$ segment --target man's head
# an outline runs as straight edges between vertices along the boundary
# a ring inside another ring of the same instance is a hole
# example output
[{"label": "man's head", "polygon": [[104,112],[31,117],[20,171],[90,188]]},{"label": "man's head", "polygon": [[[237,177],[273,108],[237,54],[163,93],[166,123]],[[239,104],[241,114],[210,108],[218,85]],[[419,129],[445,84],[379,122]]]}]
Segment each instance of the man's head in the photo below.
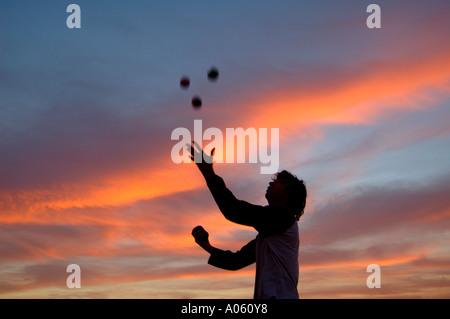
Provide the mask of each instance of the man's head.
[{"label": "man's head", "polygon": [[287,171],[284,170],[274,175],[270,183],[265,196],[268,201],[269,205],[286,206],[289,210],[293,212],[297,220],[303,215],[306,202],[307,193],[305,184],[304,184],[303,180],[299,180],[298,178]]}]

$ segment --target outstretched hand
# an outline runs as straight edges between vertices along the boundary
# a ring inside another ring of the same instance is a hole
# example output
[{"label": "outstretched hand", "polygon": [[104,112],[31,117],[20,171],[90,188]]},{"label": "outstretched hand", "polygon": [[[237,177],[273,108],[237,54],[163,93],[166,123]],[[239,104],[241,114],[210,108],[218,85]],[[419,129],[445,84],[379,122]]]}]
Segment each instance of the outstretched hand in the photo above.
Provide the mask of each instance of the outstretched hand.
[{"label": "outstretched hand", "polygon": [[213,157],[215,152],[215,148],[212,149],[211,154],[212,155],[207,155],[195,141],[193,141],[191,145],[187,144],[187,148],[190,153],[190,157],[192,161],[196,163],[197,166],[205,178],[214,175],[213,164]]}]

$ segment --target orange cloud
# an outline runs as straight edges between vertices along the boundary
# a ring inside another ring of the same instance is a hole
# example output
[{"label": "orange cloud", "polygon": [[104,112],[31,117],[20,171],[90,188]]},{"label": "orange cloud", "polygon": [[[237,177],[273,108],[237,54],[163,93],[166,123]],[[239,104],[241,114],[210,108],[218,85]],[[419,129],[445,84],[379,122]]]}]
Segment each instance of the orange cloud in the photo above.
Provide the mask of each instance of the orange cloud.
[{"label": "orange cloud", "polygon": [[[316,122],[341,122],[350,123],[367,121],[395,104],[395,108],[414,107],[422,107],[407,101],[425,93],[427,88],[432,87],[445,90],[448,86],[450,70],[449,52],[418,59],[410,59],[401,63],[387,63],[370,65],[354,74],[345,78],[341,82],[337,73],[320,83],[315,83],[309,92],[290,85],[263,94],[258,98],[246,101],[247,106],[246,111],[240,113],[241,121],[248,123],[248,127],[283,127],[307,125]],[[176,165],[171,162],[168,154],[158,155],[147,165],[110,174],[96,179],[72,184],[12,193],[3,192],[0,197],[10,204],[9,210],[16,211],[15,205],[21,205],[19,214],[5,213],[0,218],[0,223],[42,222],[41,217],[34,217],[36,213],[51,209],[64,209],[76,207],[120,206],[143,200],[204,187],[204,183],[193,165],[189,168],[187,164]],[[288,139],[289,130],[285,129],[281,138]]]},{"label": "orange cloud", "polygon": [[314,269],[325,269],[336,270],[340,268],[347,268],[345,269],[356,268],[363,269],[374,262],[380,266],[391,266],[395,265],[408,263],[420,260],[424,255],[412,254],[414,255],[406,255],[393,258],[393,257],[378,259],[377,258],[375,262],[372,258],[355,259],[347,261],[342,261],[326,263],[300,265],[301,269],[307,270]]},{"label": "orange cloud", "polygon": [[282,89],[267,92],[258,99],[247,102],[250,106],[249,117],[251,112],[252,123],[260,127],[287,127],[291,125],[299,126],[316,122],[347,123],[365,123],[393,107],[402,109],[413,107],[418,108],[422,106],[410,103],[418,98],[428,98],[426,91],[431,88],[448,92],[448,87],[450,79],[450,50],[436,55],[425,56],[418,59],[409,59],[401,62],[395,61],[368,65],[358,69],[357,73],[340,79],[340,73],[333,73],[328,78],[324,78],[308,91],[288,84]]}]

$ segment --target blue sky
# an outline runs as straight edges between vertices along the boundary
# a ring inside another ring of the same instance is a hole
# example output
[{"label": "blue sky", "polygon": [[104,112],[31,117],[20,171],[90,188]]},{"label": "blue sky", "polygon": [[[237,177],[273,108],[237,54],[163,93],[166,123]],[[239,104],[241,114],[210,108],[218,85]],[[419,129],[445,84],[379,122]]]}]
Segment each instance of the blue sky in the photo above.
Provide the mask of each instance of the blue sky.
[{"label": "blue sky", "polygon": [[[202,119],[204,128],[280,128],[280,169],[287,169],[306,181],[309,193],[307,210],[300,223],[300,294],[302,298],[355,297],[448,297],[448,269],[449,203],[444,194],[448,193],[450,128],[448,122],[450,107],[449,19],[448,1],[377,1],[382,11],[382,29],[371,30],[366,27],[368,1],[76,1],[81,8],[82,29],[68,29],[66,25],[68,1],[6,1],[0,2],[0,174],[0,254],[0,297],[100,297],[177,298],[186,297],[251,298],[254,267],[235,273],[221,272],[206,265],[207,256],[193,242],[189,230],[201,223],[221,248],[236,250],[255,236],[254,230],[230,224],[221,217],[195,166],[188,164],[175,165],[171,160],[171,132],[178,127],[193,128],[193,120]],[[260,164],[216,164],[216,169],[238,198],[265,205],[263,193],[271,176],[259,174]],[[386,275],[383,289],[374,292],[365,286],[365,267],[371,263],[379,263]],[[82,290],[75,292],[65,287],[65,266],[78,262],[84,274]],[[220,79],[212,84],[205,75],[211,66],[219,67]],[[191,108],[191,97],[199,94],[205,103],[199,111]],[[181,91],[178,80],[186,74],[192,79],[190,89]]]}]

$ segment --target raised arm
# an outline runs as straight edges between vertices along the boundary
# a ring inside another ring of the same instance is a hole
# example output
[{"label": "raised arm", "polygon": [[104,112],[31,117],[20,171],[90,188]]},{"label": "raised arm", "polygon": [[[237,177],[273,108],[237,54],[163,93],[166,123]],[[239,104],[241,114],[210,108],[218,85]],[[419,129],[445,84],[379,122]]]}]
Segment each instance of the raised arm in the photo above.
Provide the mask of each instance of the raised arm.
[{"label": "raised arm", "polygon": [[213,162],[214,148],[209,156],[205,154],[201,148],[193,141],[192,146],[188,145],[191,154],[191,158],[196,164],[206,180],[208,187],[220,210],[226,219],[239,224],[253,227],[263,235],[267,236],[282,232],[291,226],[295,221],[294,217],[286,208],[255,205],[242,200],[238,200],[226,186],[223,180],[220,176],[216,175],[213,169]]}]

